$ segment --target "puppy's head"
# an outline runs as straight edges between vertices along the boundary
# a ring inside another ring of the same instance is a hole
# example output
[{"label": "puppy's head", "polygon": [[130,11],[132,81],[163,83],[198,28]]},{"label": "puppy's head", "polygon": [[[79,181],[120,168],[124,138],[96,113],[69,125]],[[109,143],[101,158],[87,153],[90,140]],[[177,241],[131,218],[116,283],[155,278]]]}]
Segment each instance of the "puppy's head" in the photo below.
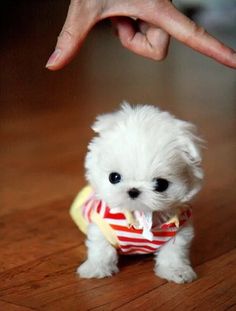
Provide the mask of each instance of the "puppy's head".
[{"label": "puppy's head", "polygon": [[131,106],[125,102],[120,110],[114,113],[99,116],[92,127],[98,136],[93,139],[89,145],[85,163],[86,169],[86,177],[96,192],[99,198],[104,200],[112,208],[148,211],[163,211],[179,204],[187,202],[199,191],[203,173],[200,165],[201,161],[200,148],[201,140],[195,135],[195,127],[190,123],[178,120],[168,113],[164,112],[153,106]]}]

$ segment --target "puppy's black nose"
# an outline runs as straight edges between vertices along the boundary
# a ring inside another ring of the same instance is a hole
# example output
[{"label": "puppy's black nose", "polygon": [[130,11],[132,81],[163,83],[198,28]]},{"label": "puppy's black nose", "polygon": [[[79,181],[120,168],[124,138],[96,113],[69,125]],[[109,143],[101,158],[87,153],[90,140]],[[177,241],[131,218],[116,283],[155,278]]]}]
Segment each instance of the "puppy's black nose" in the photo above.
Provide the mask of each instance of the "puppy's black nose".
[{"label": "puppy's black nose", "polygon": [[139,196],[141,192],[137,189],[135,188],[133,188],[129,190],[128,193],[130,197],[130,198],[134,199],[138,197]]}]

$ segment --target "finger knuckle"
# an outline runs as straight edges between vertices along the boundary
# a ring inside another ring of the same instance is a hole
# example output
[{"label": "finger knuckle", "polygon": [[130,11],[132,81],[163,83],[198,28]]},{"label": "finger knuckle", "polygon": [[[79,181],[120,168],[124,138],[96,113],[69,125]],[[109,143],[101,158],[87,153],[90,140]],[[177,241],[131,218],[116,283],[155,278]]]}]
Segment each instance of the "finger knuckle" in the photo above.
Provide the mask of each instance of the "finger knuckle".
[{"label": "finger knuckle", "polygon": [[132,46],[130,41],[129,40],[123,41],[125,40],[121,40],[121,43],[124,48],[130,49],[131,47]]},{"label": "finger knuckle", "polygon": [[153,50],[152,54],[152,58],[157,61],[161,61],[165,59],[167,55],[168,49],[168,45],[163,45],[165,46],[159,46],[159,48],[157,48],[154,50]]},{"label": "finger knuckle", "polygon": [[157,61],[161,61],[165,59],[166,55],[167,54],[163,51],[158,51],[157,53],[156,51],[152,58]]},{"label": "finger knuckle", "polygon": [[77,6],[82,4],[84,2],[81,0],[71,0],[71,5],[76,5]]},{"label": "finger knuckle", "polygon": [[201,26],[199,26],[193,22],[192,23],[192,35],[190,37],[194,36],[195,37],[201,37],[205,35],[206,34],[206,30]]},{"label": "finger knuckle", "polygon": [[62,40],[72,41],[74,38],[74,36],[72,32],[68,29],[65,29],[59,34],[58,39],[59,41]]},{"label": "finger knuckle", "polygon": [[120,41],[123,47],[128,49],[132,47],[133,43],[132,45],[132,38],[124,39],[121,37],[120,36]]}]

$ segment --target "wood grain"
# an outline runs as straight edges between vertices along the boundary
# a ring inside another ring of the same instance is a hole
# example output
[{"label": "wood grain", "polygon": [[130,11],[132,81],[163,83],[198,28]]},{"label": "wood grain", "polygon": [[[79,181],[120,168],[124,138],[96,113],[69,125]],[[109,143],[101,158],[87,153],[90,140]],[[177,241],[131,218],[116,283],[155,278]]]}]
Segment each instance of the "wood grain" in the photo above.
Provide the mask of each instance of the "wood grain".
[{"label": "wood grain", "polygon": [[[15,9],[14,1],[7,1],[0,9],[4,31],[2,38],[0,64],[1,68],[0,143],[0,310],[66,310],[184,310],[235,310],[236,282],[235,255],[236,233],[235,218],[236,146],[235,142],[236,132],[236,74],[234,70],[221,66],[173,41],[167,61],[160,64],[134,55],[123,49],[112,35],[107,23],[99,24],[89,36],[75,61],[62,71],[51,73],[43,68],[52,49],[66,14],[68,2],[63,0],[37,1],[21,0]],[[87,145],[92,136],[90,126],[98,114],[116,109],[123,99],[136,103],[152,103],[198,125],[200,134],[208,141],[204,156],[205,181],[201,194],[192,202],[196,234],[192,249],[192,262],[200,278],[192,284],[180,285],[169,283],[154,276],[152,256],[120,257],[120,272],[114,277],[101,280],[80,280],[75,273],[76,267],[85,259],[86,253],[83,236],[77,229],[68,214],[69,207],[76,193],[85,184],[83,163]],[[222,40],[226,42],[230,38],[221,34]],[[228,41],[233,47],[236,41]]]},{"label": "wood grain", "polygon": [[34,310],[36,309],[28,308],[23,306],[17,305],[10,303],[5,302],[0,300],[0,308],[1,310],[12,311],[27,311]]}]

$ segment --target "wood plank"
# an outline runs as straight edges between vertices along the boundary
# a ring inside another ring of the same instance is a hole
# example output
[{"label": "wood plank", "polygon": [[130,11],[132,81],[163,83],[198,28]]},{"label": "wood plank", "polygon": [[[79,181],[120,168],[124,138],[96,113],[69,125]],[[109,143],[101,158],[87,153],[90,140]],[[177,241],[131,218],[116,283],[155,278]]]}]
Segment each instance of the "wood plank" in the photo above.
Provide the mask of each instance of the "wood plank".
[{"label": "wood plank", "polygon": [[1,218],[0,225],[0,236],[5,238],[0,240],[0,271],[5,271],[37,259],[39,260],[47,255],[59,252],[63,250],[83,244],[84,236],[78,230],[70,218],[68,209],[72,201],[71,199],[65,199],[62,201],[57,201],[47,206],[43,206],[7,215]]},{"label": "wood plank", "polygon": [[[75,269],[81,259],[78,255],[82,253],[80,248],[76,248],[68,251],[50,256],[50,260],[46,260],[42,262],[35,262],[30,268],[24,267],[22,272],[22,267],[14,269],[9,273],[5,273],[4,277],[7,282],[5,286],[0,292],[0,296],[7,301],[17,302],[30,307],[38,307],[41,311],[50,304],[54,305],[60,296],[66,305],[61,304],[61,310],[68,310],[78,308],[78,304],[82,311],[100,303],[105,291],[107,293],[104,298],[107,302],[111,300],[114,295],[120,299],[122,298],[129,302],[130,297],[138,297],[141,291],[145,291],[155,284],[156,287],[165,282],[155,277],[152,271],[153,260],[148,255],[142,262],[140,257],[130,259],[130,260],[123,262],[122,272],[115,277],[99,280],[83,280],[78,278],[75,274]],[[139,287],[135,286],[137,282],[141,283]],[[132,278],[133,273],[136,274],[136,278]],[[24,275],[24,281],[22,281],[22,275]],[[127,283],[127,279],[133,279]],[[55,311],[59,308],[55,306]]]},{"label": "wood plank", "polygon": [[[224,255],[197,267],[196,270],[199,276],[198,280],[192,283],[181,286],[174,284],[168,283],[159,288],[156,288],[149,292],[133,300],[127,304],[122,305],[114,310],[135,310],[139,309],[154,310],[213,310],[220,311],[227,310],[236,306],[236,264],[236,250],[232,250],[232,251]],[[94,309],[99,310],[99,307]]]},{"label": "wood plank", "polygon": [[[42,310],[78,310],[78,306],[83,310],[113,310],[117,308],[121,310],[136,310],[140,308],[145,308],[148,310],[171,310],[184,308],[188,310],[201,310],[204,306],[211,307],[215,310],[225,310],[235,304],[236,277],[235,268],[236,251],[232,251],[220,257],[207,262],[197,267],[196,270],[199,276],[198,280],[191,284],[179,285],[168,283],[154,276],[152,269],[152,263],[148,257],[142,262],[137,258],[129,259],[128,264],[125,262],[122,271],[116,276],[101,280],[82,280],[77,278],[73,273],[73,269],[71,265],[76,258],[76,252],[72,250],[57,259],[55,254],[51,261],[51,267],[48,261],[46,261],[40,265],[35,264],[35,268],[27,270],[25,279],[29,281],[2,290],[1,295],[5,300],[21,304],[30,307],[36,307]],[[52,262],[56,262],[64,262],[65,269],[61,270],[55,263],[56,268],[52,268]],[[43,273],[48,273],[47,278]],[[19,274],[16,278],[20,281]],[[11,274],[14,278],[15,273]],[[70,268],[66,268],[69,264]]]},{"label": "wood plank", "polygon": [[17,305],[10,303],[0,300],[0,310],[7,311],[24,311],[37,310],[35,309],[26,307]]}]

